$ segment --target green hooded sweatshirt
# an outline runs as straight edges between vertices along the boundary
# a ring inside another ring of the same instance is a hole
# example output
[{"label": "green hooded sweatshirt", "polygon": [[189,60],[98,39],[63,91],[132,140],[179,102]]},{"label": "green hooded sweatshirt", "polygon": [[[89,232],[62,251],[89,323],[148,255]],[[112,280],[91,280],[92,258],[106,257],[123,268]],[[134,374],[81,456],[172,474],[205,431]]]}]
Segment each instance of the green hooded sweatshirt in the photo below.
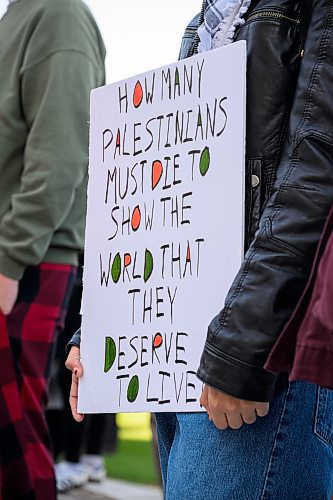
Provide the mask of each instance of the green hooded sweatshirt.
[{"label": "green hooded sweatshirt", "polygon": [[14,279],[20,279],[26,267],[44,262],[75,264],[83,245],[86,203],[89,103],[90,90],[103,84],[105,77],[104,68],[105,48],[97,26],[87,6],[80,0],[18,0],[9,6],[8,11],[0,21],[0,272]]}]

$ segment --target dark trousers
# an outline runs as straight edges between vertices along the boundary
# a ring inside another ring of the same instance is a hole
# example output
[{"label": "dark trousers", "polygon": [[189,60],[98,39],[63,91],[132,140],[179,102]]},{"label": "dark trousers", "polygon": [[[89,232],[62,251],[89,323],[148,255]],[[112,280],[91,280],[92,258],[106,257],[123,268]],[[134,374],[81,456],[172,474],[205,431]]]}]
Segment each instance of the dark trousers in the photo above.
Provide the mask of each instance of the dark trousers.
[{"label": "dark trousers", "polygon": [[69,404],[68,403],[71,384],[72,373],[65,366],[65,361],[67,356],[65,348],[75,332],[81,325],[81,316],[80,312],[82,293],[82,282],[83,256],[80,257],[79,269],[70,299],[64,327],[58,339],[57,346],[56,359],[58,366],[55,377],[62,394],[64,406],[64,410],[57,410],[51,409],[46,412],[47,420],[51,435],[54,453],[54,458],[57,460],[62,452],[66,461],[73,462],[79,462],[82,450],[87,454],[101,455],[103,450],[114,451],[116,447],[117,435],[115,416],[111,414],[107,415],[103,414],[87,415],[85,419],[82,423],[75,422],[72,416]]}]

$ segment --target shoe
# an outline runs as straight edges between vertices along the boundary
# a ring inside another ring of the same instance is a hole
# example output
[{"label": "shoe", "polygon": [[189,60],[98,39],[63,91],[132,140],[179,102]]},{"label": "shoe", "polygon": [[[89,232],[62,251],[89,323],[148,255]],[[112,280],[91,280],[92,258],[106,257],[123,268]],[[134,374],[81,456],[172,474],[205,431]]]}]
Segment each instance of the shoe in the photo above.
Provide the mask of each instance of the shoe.
[{"label": "shoe", "polygon": [[72,484],[68,476],[63,474],[62,472],[59,472],[55,470],[56,484],[56,489],[58,493],[64,493],[71,489],[72,488]]},{"label": "shoe", "polygon": [[88,482],[89,478],[89,470],[84,464],[64,461],[55,464],[55,473],[57,489],[58,492],[64,492],[69,490],[73,488],[82,486]]},{"label": "shoe", "polygon": [[107,475],[105,466],[104,457],[100,455],[83,455],[81,459],[81,464],[88,468],[89,474],[89,481],[94,482],[101,482],[105,479]]}]

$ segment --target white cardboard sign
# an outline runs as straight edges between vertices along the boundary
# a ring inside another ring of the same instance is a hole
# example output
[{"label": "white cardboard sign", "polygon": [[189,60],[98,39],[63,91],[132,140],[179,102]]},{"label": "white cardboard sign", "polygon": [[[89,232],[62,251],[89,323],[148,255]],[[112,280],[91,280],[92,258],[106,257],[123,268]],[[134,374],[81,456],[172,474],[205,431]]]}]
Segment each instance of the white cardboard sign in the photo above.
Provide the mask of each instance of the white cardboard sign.
[{"label": "white cardboard sign", "polygon": [[200,411],[199,401],[202,385],[196,375],[209,323],[222,307],[226,293],[241,263],[243,242],[243,191],[245,144],[245,109],[246,51],[245,42],[237,43],[92,91],[91,97],[90,156],[82,318],[82,342],[81,351],[85,372],[79,390],[79,408],[80,412]]}]

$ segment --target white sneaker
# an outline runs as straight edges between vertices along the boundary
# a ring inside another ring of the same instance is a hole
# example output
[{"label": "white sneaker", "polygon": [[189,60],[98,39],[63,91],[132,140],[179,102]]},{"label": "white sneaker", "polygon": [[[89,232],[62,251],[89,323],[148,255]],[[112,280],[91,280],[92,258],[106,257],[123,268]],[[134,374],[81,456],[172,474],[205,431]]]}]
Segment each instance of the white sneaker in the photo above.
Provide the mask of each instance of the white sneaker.
[{"label": "white sneaker", "polygon": [[63,492],[73,488],[82,486],[88,482],[89,478],[89,469],[83,464],[63,461],[55,464],[55,471],[57,490],[59,492]]},{"label": "white sneaker", "polygon": [[83,466],[87,467],[89,474],[89,481],[94,482],[102,482],[106,477],[106,470],[105,466],[104,457],[99,455],[82,455],[81,462]]},{"label": "white sneaker", "polygon": [[58,471],[57,468],[57,464],[56,463],[55,468],[56,488],[58,493],[62,493],[66,492],[72,488],[72,484],[70,479],[68,475],[63,471]]}]

